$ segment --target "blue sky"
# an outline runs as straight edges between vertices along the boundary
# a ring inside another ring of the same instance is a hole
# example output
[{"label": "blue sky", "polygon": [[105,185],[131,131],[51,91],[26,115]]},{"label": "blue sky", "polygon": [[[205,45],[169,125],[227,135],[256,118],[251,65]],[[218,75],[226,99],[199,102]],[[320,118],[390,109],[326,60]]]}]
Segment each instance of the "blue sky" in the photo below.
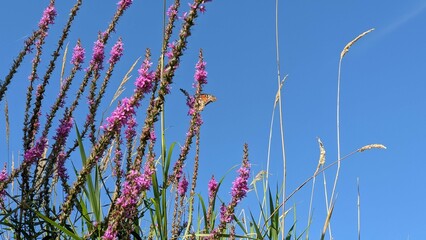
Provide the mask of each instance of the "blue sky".
[{"label": "blue sky", "polygon": [[[342,63],[341,86],[341,150],[343,155],[369,143],[381,143],[387,146],[387,150],[374,150],[358,154],[343,162],[338,185],[338,197],[332,221],[332,229],[335,239],[357,238],[357,191],[356,178],[360,178],[361,204],[361,230],[363,239],[423,239],[425,222],[426,198],[424,172],[426,168],[425,154],[426,136],[426,80],[426,35],[423,29],[426,22],[426,2],[418,0],[406,1],[304,1],[279,1],[279,26],[281,75],[289,74],[282,90],[285,138],[287,158],[288,180],[287,191],[291,191],[315,171],[319,154],[316,137],[320,137],[326,146],[328,163],[336,161],[336,100],[338,64],[340,53],[345,45],[360,33],[374,27],[374,31],[352,46]],[[167,142],[183,143],[187,121],[185,100],[178,88],[191,89],[193,71],[199,48],[203,48],[209,74],[205,91],[214,94],[218,100],[203,112],[204,124],[202,128],[200,192],[212,174],[219,177],[241,161],[243,142],[249,144],[251,162],[255,174],[266,167],[268,136],[274,98],[277,90],[275,43],[275,1],[234,0],[230,1],[215,0],[207,5],[207,12],[198,19],[186,53],[166,104]],[[125,54],[115,74],[117,85],[131,64],[148,48],[152,49],[154,59],[158,59],[161,40],[162,5],[157,1],[136,1],[120,22],[110,44],[121,35],[125,45]],[[5,76],[13,59],[21,48],[23,41],[37,25],[40,16],[48,1],[17,1],[5,1],[0,9],[0,79]],[[98,32],[104,30],[114,11],[116,1],[93,0],[85,2],[68,40],[71,47],[79,37],[89,54]],[[14,138],[10,152],[19,156],[21,135],[23,86],[28,72],[21,70],[12,83],[7,100],[17,105],[11,109],[12,129],[19,137]],[[313,223],[310,234],[314,240],[319,234],[325,217],[325,207],[321,180],[317,179]],[[275,124],[271,158],[271,182],[273,186],[280,181],[282,172],[278,124]],[[306,226],[310,189],[309,185],[288,203],[297,207],[299,233]],[[63,25],[71,3],[58,3],[59,15],[50,37],[50,48]],[[241,204],[254,211],[255,199],[253,193]],[[335,168],[327,171],[328,187],[332,184]],[[229,182],[222,190],[224,201],[233,175],[228,176]],[[4,123],[2,118],[0,134],[4,137]],[[52,78],[52,89],[58,83]],[[131,83],[127,87],[130,93]]]}]

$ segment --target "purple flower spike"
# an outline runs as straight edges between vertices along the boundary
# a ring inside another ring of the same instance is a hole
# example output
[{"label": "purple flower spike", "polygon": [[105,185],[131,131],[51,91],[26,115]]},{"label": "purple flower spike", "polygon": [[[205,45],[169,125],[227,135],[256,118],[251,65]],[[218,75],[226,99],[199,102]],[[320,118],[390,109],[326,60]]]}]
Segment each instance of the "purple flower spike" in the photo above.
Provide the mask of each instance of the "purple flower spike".
[{"label": "purple flower spike", "polygon": [[109,61],[110,64],[115,64],[120,58],[123,54],[123,44],[121,38],[120,38],[113,47],[110,54],[111,55]]},{"label": "purple flower spike", "polygon": [[[5,164],[3,169],[0,173],[0,183],[6,180],[8,176],[6,168],[6,164]],[[0,193],[0,209],[3,209],[4,207],[4,200],[6,192],[6,190],[2,190]]]},{"label": "purple flower spike", "polygon": [[69,177],[68,173],[67,175],[67,170],[65,166],[66,154],[64,152],[60,152],[62,153],[59,153],[57,163],[57,173],[59,177],[65,180],[67,180]]},{"label": "purple flower spike", "polygon": [[245,197],[249,189],[248,186],[248,181],[250,170],[250,164],[248,163],[244,163],[238,171],[239,172],[239,176],[234,180],[231,192],[233,199],[235,199],[237,203],[238,202],[243,198]]},{"label": "purple flower spike", "polygon": [[147,60],[145,60],[142,65],[140,69],[138,71],[139,75],[135,83],[136,88],[135,91],[140,91],[143,93],[147,93],[151,91],[153,85],[153,81],[155,76],[155,72],[149,71],[150,66],[151,68],[152,63]]},{"label": "purple flower spike", "polygon": [[6,164],[5,163],[4,167],[0,173],[0,182],[2,182],[7,179],[8,174],[7,176]]},{"label": "purple flower spike", "polygon": [[218,184],[213,175],[208,184],[208,190],[209,198],[212,199],[217,191],[218,189]]},{"label": "purple flower spike", "polygon": [[174,4],[170,6],[167,11],[167,16],[170,17],[176,17],[178,13],[175,5]]},{"label": "purple flower spike", "polygon": [[195,99],[194,96],[189,96],[187,99],[186,105],[189,107],[188,113],[186,113],[190,116],[191,116],[195,113],[195,109],[194,107],[195,103]]},{"label": "purple flower spike", "polygon": [[132,0],[121,0],[116,4],[120,7],[124,9],[123,10],[127,9],[132,3]]},{"label": "purple flower spike", "polygon": [[136,119],[133,117],[132,117],[128,119],[127,124],[126,122],[127,127],[125,131],[126,140],[129,142],[132,142],[134,137],[136,136],[136,132],[135,128],[137,125]]},{"label": "purple flower spike", "polygon": [[175,42],[168,43],[169,52],[168,50],[166,54],[165,54],[170,60],[173,57],[176,46],[176,42],[174,41]]},{"label": "purple flower spike", "polygon": [[[115,176],[121,176],[122,174],[121,166],[122,164],[121,159],[122,161],[122,155],[123,155],[121,150],[119,149],[115,149],[115,153],[114,162],[116,165],[117,166],[113,168],[112,175]],[[120,142],[119,143],[120,145]]]},{"label": "purple flower spike", "polygon": [[[63,146],[65,143],[69,135],[69,133],[73,125],[73,119],[71,118],[60,119],[60,126],[59,126],[56,131],[56,135],[52,139],[56,140],[59,145],[59,146]],[[66,159],[66,156],[64,152],[60,152],[57,158],[57,170],[58,176],[62,178],[63,179],[68,179],[68,175],[66,171],[65,163]]]},{"label": "purple flower spike", "polygon": [[228,210],[225,204],[222,204],[220,208],[220,221],[226,223],[227,223],[231,222],[232,218],[232,214],[231,216],[228,212]]},{"label": "purple flower spike", "polygon": [[106,118],[106,122],[107,122],[102,128],[106,131],[115,131],[120,130],[122,126],[128,122],[128,120],[132,118],[135,113],[135,109],[134,108],[131,104],[131,99],[125,98],[123,98],[119,106],[114,110],[110,117]]},{"label": "purple flower spike", "polygon": [[92,59],[90,64],[93,65],[95,70],[100,70],[103,68],[102,63],[103,65],[104,53],[104,43],[100,40],[98,39],[95,43],[94,47],[93,48],[93,54]]},{"label": "purple flower spike", "polygon": [[103,236],[102,235],[102,240],[115,240],[117,237],[117,232],[115,232],[113,231],[111,226],[108,226],[108,227]]},{"label": "purple flower spike", "polygon": [[57,129],[56,132],[56,136],[53,137],[54,139],[58,141],[65,140],[68,136],[71,129],[73,125],[73,118],[67,118],[65,119],[61,119],[60,121],[60,125]]},{"label": "purple flower spike", "polygon": [[71,64],[75,65],[78,69],[80,69],[80,65],[84,62],[85,52],[84,48],[81,45],[80,41],[79,40],[73,50],[73,56],[72,54]]},{"label": "purple flower spike", "polygon": [[196,71],[194,77],[196,81],[200,84],[207,84],[207,71],[205,70],[206,66],[206,62],[200,60],[196,65]]},{"label": "purple flower spike", "polygon": [[188,186],[188,182],[185,176],[184,176],[182,180],[179,182],[178,189],[178,194],[182,197],[184,196],[187,190]]},{"label": "purple flower spike", "polygon": [[36,142],[35,146],[34,146],[25,152],[24,157],[24,161],[28,163],[28,164],[32,164],[42,157],[42,156],[47,145],[47,139],[45,138],[41,138]]},{"label": "purple flower spike", "polygon": [[146,174],[141,174],[139,171],[131,170],[128,175],[123,185],[123,191],[121,196],[117,200],[116,204],[123,209],[124,217],[127,218],[131,218],[137,214],[137,203],[139,200],[140,194],[141,192],[149,189],[151,184],[151,176]]},{"label": "purple flower spike", "polygon": [[150,133],[150,137],[151,141],[156,141],[156,137],[157,138],[154,130],[153,129]]},{"label": "purple flower spike", "polygon": [[53,24],[54,23],[54,19],[57,14],[55,9],[53,5],[50,5],[44,10],[43,15],[38,25],[39,25],[40,28],[45,29],[49,24]]}]

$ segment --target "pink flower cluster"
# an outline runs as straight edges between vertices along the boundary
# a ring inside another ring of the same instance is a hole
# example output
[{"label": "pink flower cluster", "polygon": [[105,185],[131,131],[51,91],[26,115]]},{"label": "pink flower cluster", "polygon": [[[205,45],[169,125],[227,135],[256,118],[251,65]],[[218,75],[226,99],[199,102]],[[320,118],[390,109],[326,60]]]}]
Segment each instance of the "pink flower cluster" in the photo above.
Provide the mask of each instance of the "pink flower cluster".
[{"label": "pink flower cluster", "polygon": [[249,189],[248,186],[248,180],[250,172],[250,164],[244,162],[243,164],[238,171],[239,172],[239,176],[234,180],[231,192],[233,199],[234,200],[238,203],[241,199],[245,197]]},{"label": "pink flower cluster", "polygon": [[132,117],[128,119],[127,124],[126,122],[127,127],[125,131],[126,140],[131,143],[136,135],[136,131],[135,128],[137,125],[136,119],[133,117]]},{"label": "pink flower cluster", "polygon": [[207,84],[207,71],[205,70],[206,68],[206,62],[200,60],[196,65],[196,71],[194,77],[197,82],[202,85],[203,84]]},{"label": "pink flower cluster", "polygon": [[113,240],[117,239],[117,232],[113,230],[111,225],[110,224],[102,237],[102,240]]},{"label": "pink flower cluster", "polygon": [[167,11],[167,16],[170,17],[176,17],[178,13],[176,6],[176,4],[175,6],[174,4],[170,6]]},{"label": "pink flower cluster", "polygon": [[229,213],[227,206],[223,203],[220,208],[220,221],[224,223],[230,223],[232,219],[232,213]]},{"label": "pink flower cluster", "polygon": [[213,231],[212,238],[216,239],[217,235],[226,225],[232,221],[235,210],[235,208],[240,201],[245,197],[249,189],[248,186],[248,182],[250,171],[250,164],[248,161],[247,149],[247,145],[245,145],[245,154],[242,165],[238,171],[239,175],[238,176],[233,183],[231,190],[232,199],[229,205],[222,204],[220,211],[220,219],[221,223],[217,229],[219,231]]},{"label": "pink flower cluster", "polygon": [[132,169],[127,176],[126,180],[123,185],[123,190],[121,196],[117,200],[116,204],[120,206],[123,210],[126,218],[136,215],[136,205],[139,198],[139,194],[144,190],[149,189],[151,182],[150,176],[145,175],[147,174],[142,174],[138,171]]},{"label": "pink flower cluster", "polygon": [[153,129],[150,133],[150,140],[152,141],[156,141],[157,138],[154,130]]},{"label": "pink flower cluster", "polygon": [[188,113],[186,113],[190,116],[191,116],[195,113],[195,109],[194,107],[195,103],[195,99],[194,96],[189,96],[188,98],[187,96],[187,100],[186,104],[189,108]]},{"label": "pink flower cluster", "polygon": [[[121,208],[123,214],[125,218],[130,219],[134,217],[137,212],[137,205],[141,192],[149,189],[151,185],[151,176],[154,171],[151,166],[151,162],[148,161],[145,166],[145,171],[143,175],[139,171],[133,170],[130,171],[126,178],[126,180],[123,185],[123,190],[121,196],[118,198],[116,203],[118,208]],[[102,237],[103,240],[113,240],[117,238],[117,230],[114,229],[114,225],[110,224]]]},{"label": "pink flower cluster", "polygon": [[[203,1],[202,2],[200,6],[199,4],[199,9],[201,13],[205,13],[206,12],[206,8],[204,4],[208,2],[210,2],[213,0],[205,0]],[[189,3],[190,8],[195,9],[196,9],[196,5],[195,3],[191,4]]]},{"label": "pink flower cluster", "polygon": [[[118,107],[112,112],[111,116],[106,118],[106,123],[101,127],[106,131],[119,131],[125,125],[130,126],[126,131],[126,136],[129,140],[134,134],[134,130],[132,130],[136,124],[134,117],[135,113],[135,108],[139,107],[139,103],[135,102],[135,98],[131,97],[122,99]],[[152,63],[145,59],[141,67],[138,71],[139,75],[135,82],[136,87],[134,91],[140,94],[144,94],[149,93],[152,89],[155,73],[149,70]]]},{"label": "pink flower cluster", "polygon": [[32,164],[36,162],[37,160],[41,158],[47,145],[47,140],[46,138],[42,138],[38,140],[35,145],[24,153],[24,161],[28,164]]},{"label": "pink flower cluster", "polygon": [[67,180],[69,177],[68,173],[67,175],[67,170],[65,166],[66,154],[62,151],[61,151],[58,156],[57,159],[57,173],[59,177],[65,180]]},{"label": "pink flower cluster", "polygon": [[110,53],[110,57],[109,62],[110,64],[114,64],[120,59],[123,54],[123,43],[121,38],[120,38],[113,47]]},{"label": "pink flower cluster", "polygon": [[118,7],[123,8],[123,10],[127,9],[132,3],[132,0],[121,0],[117,3]]},{"label": "pink flower cluster", "polygon": [[[73,118],[69,117],[70,118],[61,119],[60,121],[60,125],[57,129],[56,131],[56,135],[52,138],[56,140],[56,141],[59,146],[63,146],[65,143],[69,135],[69,133],[73,125]],[[65,153],[62,151],[58,154],[57,161],[57,170],[58,176],[64,179],[68,179],[68,174],[67,174],[65,165],[66,157]]]},{"label": "pink flower cluster", "polygon": [[209,199],[213,199],[218,189],[218,184],[214,177],[213,175],[208,184],[208,191]]},{"label": "pink flower cluster", "polygon": [[103,126],[101,127],[106,131],[116,131],[120,130],[123,125],[127,124],[127,123],[132,117],[135,113],[135,109],[134,108],[131,104],[131,100],[128,98],[124,98],[116,109],[112,112],[111,116],[107,117],[106,120],[107,123]]},{"label": "pink flower cluster", "polygon": [[[115,166],[112,171],[112,175],[115,176],[122,176],[123,172],[121,168],[122,162],[122,152],[120,148],[116,148],[115,151],[115,155],[114,160]],[[121,141],[119,141],[118,144],[121,144]]]},{"label": "pink flower cluster", "polygon": [[57,13],[53,5],[51,4],[44,10],[43,15],[41,19],[38,24],[41,29],[46,29],[49,24],[53,24],[54,22],[54,18],[56,17]]},{"label": "pink flower cluster", "polygon": [[100,40],[98,39],[94,44],[92,58],[90,64],[93,65],[94,69],[96,70],[100,70],[103,68],[102,63],[103,65],[104,55],[104,43]]},{"label": "pink flower cluster", "polygon": [[174,54],[176,47],[176,42],[174,41],[170,43],[168,43],[168,47],[169,51],[168,50],[166,54],[165,54],[170,60],[174,55]]},{"label": "pink flower cluster", "polygon": [[[6,180],[8,176],[6,168],[6,164],[3,169],[0,173],[0,183],[5,181]],[[0,209],[3,209],[4,207],[4,199],[6,192],[7,191],[3,190],[0,193]]]},{"label": "pink flower cluster", "polygon": [[146,93],[150,92],[153,86],[153,81],[155,76],[155,72],[149,71],[150,66],[151,68],[152,63],[147,60],[145,60],[138,71],[139,75],[135,83],[136,88],[135,91],[141,91],[142,93]]},{"label": "pink flower cluster", "polygon": [[78,69],[80,69],[80,65],[84,62],[85,52],[84,48],[81,45],[79,41],[74,48],[73,50],[73,54],[71,60],[71,64],[75,65]]},{"label": "pink flower cluster", "polygon": [[179,182],[178,189],[178,195],[179,193],[180,197],[183,197],[184,196],[187,190],[188,186],[188,182],[185,176],[184,176],[182,180]]},{"label": "pink flower cluster", "polygon": [[73,125],[73,118],[69,117],[70,118],[62,119],[60,120],[60,124],[56,131],[56,135],[52,138],[57,141],[61,141],[65,140],[68,136],[71,129]]}]

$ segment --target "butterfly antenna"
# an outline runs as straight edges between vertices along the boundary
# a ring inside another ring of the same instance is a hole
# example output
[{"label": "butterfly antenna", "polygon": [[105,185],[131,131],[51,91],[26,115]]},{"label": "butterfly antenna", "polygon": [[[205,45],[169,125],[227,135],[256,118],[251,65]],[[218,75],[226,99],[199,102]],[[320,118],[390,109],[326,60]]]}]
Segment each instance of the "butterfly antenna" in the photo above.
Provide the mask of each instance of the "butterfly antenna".
[{"label": "butterfly antenna", "polygon": [[181,88],[180,87],[180,91],[188,98],[190,98],[190,97],[189,93],[185,90]]}]

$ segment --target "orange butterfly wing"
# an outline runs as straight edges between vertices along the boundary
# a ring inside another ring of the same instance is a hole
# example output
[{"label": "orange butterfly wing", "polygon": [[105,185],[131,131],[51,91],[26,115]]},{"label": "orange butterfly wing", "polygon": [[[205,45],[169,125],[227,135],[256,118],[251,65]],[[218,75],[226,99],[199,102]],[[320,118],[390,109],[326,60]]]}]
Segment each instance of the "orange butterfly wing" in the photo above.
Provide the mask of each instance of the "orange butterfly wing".
[{"label": "orange butterfly wing", "polygon": [[216,97],[210,94],[200,94],[200,97],[199,95],[198,101],[199,111],[202,111],[206,105],[207,105],[212,102],[216,101]]}]

